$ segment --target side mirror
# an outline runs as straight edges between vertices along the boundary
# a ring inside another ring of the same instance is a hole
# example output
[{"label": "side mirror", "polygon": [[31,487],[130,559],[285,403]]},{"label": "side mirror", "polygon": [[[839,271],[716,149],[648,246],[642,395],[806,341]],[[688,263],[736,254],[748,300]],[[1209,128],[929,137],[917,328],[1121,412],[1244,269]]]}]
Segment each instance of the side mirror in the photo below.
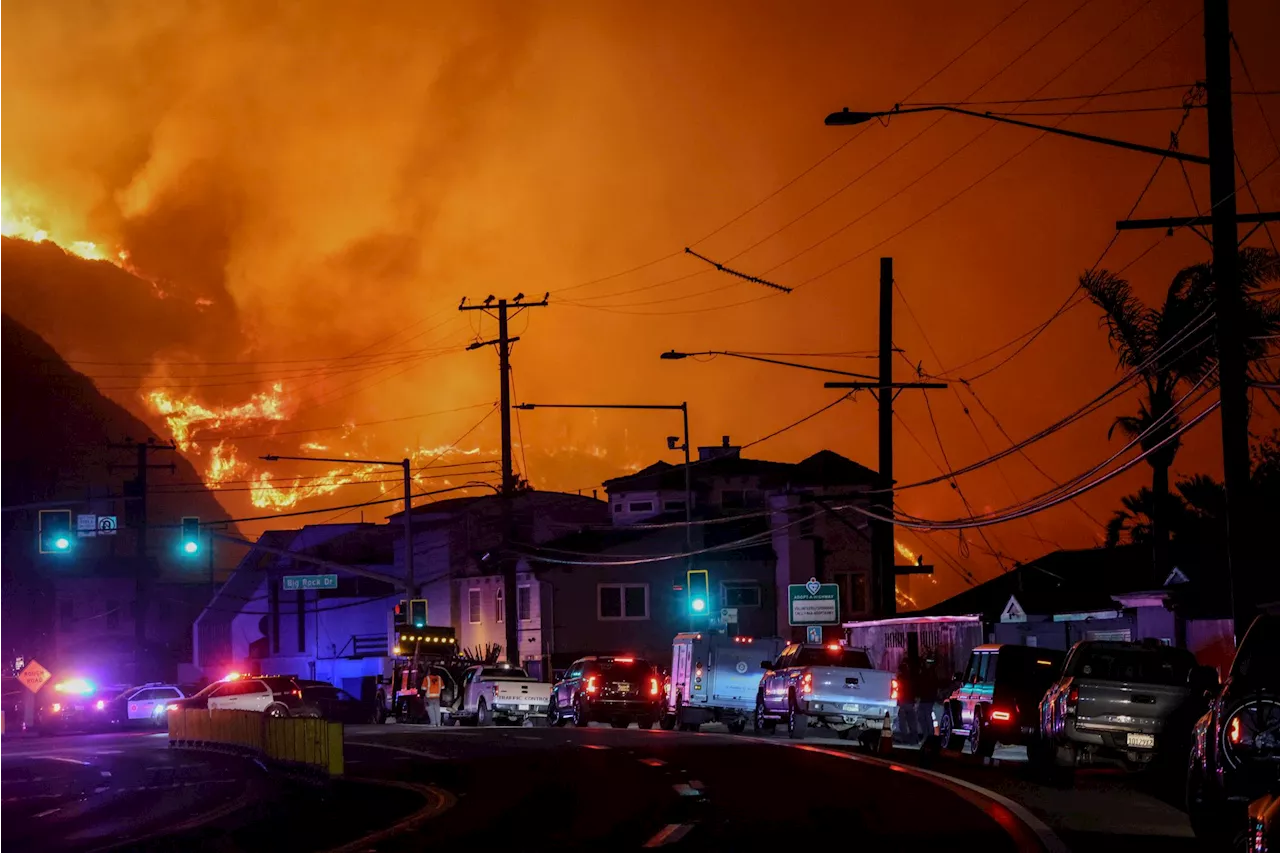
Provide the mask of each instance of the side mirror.
[{"label": "side mirror", "polygon": [[773,667],[773,662],[766,660],[761,661],[761,668],[765,670],[771,670]]}]

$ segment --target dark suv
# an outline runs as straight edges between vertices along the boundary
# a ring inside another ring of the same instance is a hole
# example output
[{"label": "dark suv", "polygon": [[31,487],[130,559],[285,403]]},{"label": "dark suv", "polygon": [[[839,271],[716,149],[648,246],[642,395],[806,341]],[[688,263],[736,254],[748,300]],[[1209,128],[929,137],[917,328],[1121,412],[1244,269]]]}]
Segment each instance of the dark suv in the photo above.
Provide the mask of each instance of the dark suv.
[{"label": "dark suv", "polygon": [[1222,687],[1194,728],[1187,779],[1187,807],[1196,836],[1203,839],[1219,840],[1243,830],[1250,802],[1280,792],[1280,614],[1270,613],[1258,617],[1244,637]]},{"label": "dark suv", "polygon": [[1062,651],[1010,644],[988,644],[976,647],[971,653],[966,671],[955,677],[960,683],[944,701],[939,730],[943,748],[958,750],[968,741],[974,754],[986,757],[992,755],[997,744],[1022,745],[1033,740],[1038,729],[1038,709],[1041,697],[1058,676],[1065,655]]},{"label": "dark suv", "polygon": [[662,682],[656,667],[647,660],[630,657],[598,656],[582,658],[573,663],[562,679],[553,686],[549,710],[549,722],[562,727],[570,718],[578,728],[586,726],[592,721],[608,721],[616,728],[625,728],[635,721],[641,729],[651,728],[662,714]]}]

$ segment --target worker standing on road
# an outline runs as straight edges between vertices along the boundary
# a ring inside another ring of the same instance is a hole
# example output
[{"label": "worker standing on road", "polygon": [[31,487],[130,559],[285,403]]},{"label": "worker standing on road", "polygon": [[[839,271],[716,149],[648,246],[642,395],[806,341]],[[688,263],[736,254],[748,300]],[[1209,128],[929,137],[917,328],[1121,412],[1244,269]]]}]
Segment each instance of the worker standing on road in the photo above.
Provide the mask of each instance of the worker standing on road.
[{"label": "worker standing on road", "polygon": [[917,719],[922,739],[934,734],[934,707],[938,700],[939,686],[938,663],[936,649],[926,649],[918,673],[913,691],[916,701]]},{"label": "worker standing on road", "polygon": [[422,689],[429,725],[439,727],[441,723],[441,695],[443,687],[443,679],[434,672],[430,672],[422,683]]},{"label": "worker standing on road", "polygon": [[922,737],[919,727],[916,707],[917,693],[917,684],[921,667],[918,654],[914,649],[910,649],[901,659],[897,673],[897,678],[899,689],[899,708],[898,712],[899,726],[904,736],[904,743],[911,744],[918,743]]}]

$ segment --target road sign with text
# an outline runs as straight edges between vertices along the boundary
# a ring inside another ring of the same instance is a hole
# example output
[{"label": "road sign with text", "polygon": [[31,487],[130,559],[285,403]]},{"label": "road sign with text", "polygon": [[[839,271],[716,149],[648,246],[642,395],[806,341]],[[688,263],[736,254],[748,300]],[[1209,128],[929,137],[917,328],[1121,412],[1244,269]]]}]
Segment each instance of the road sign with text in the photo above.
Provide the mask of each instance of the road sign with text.
[{"label": "road sign with text", "polygon": [[26,665],[17,677],[19,681],[33,693],[38,692],[45,683],[52,677],[52,673],[34,660]]},{"label": "road sign with text", "polygon": [[283,589],[287,591],[292,590],[319,590],[338,589],[338,576],[334,574],[326,574],[324,575],[287,576],[283,577]]},{"label": "road sign with text", "polygon": [[814,626],[839,624],[839,587],[835,584],[822,584],[812,577],[806,584],[792,584],[788,586],[788,602],[789,624],[793,626]]}]

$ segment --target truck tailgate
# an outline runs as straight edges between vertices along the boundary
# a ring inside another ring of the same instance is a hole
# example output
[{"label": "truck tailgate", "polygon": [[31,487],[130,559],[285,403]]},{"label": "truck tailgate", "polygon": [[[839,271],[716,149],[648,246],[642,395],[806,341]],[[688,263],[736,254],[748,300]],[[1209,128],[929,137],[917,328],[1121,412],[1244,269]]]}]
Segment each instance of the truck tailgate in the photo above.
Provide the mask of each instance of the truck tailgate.
[{"label": "truck tailgate", "polygon": [[760,663],[761,653],[754,645],[727,646],[713,649],[708,668],[708,685],[705,691],[694,690],[690,699],[695,702],[709,701],[713,705],[730,707],[753,708],[759,688],[761,677]]},{"label": "truck tailgate", "polygon": [[1085,679],[1075,678],[1070,685],[1079,691],[1077,709],[1076,725],[1081,728],[1133,732],[1161,733],[1165,723],[1190,695],[1187,687]]},{"label": "truck tailgate", "polygon": [[551,685],[529,681],[516,681],[493,683],[493,694],[495,703],[524,705],[528,705],[531,710],[543,709],[549,704]]},{"label": "truck tailgate", "polygon": [[812,677],[812,692],[809,696],[809,700],[827,703],[856,704],[864,708],[869,705],[882,707],[887,710],[897,705],[892,695],[893,674],[878,670],[823,667],[810,667],[807,671]]}]

